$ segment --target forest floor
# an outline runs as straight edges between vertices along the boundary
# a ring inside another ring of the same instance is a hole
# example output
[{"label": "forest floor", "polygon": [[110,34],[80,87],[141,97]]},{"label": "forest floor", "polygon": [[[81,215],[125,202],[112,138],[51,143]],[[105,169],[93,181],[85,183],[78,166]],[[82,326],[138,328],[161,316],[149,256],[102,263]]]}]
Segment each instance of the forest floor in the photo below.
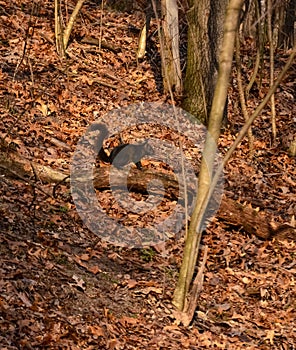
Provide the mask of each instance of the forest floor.
[{"label": "forest floor", "polygon": [[[296,349],[296,239],[278,239],[262,240],[213,217],[204,233],[201,247],[208,247],[208,256],[204,273],[204,281],[193,323],[188,328],[176,322],[172,298],[182,258],[183,239],[171,239],[162,247],[133,248],[119,247],[103,241],[84,226],[75,208],[68,184],[60,184],[55,197],[46,195],[53,192],[54,185],[40,182],[37,177],[24,180],[1,169],[0,234],[0,349],[18,349]],[[0,97],[0,136],[23,157],[68,174],[76,144],[90,123],[113,109],[141,102],[165,102],[168,98],[158,91],[160,67],[146,58],[138,64],[135,59],[138,37],[137,29],[143,25],[143,17],[139,12],[123,13],[105,9],[100,28],[100,7],[87,1],[72,32],[66,61],[59,59],[55,50],[53,1],[44,1],[32,14],[32,2],[27,0],[0,1],[1,64]],[[278,133],[276,142],[272,142],[270,108],[265,109],[253,126],[255,154],[250,158],[247,138],[242,142],[225,169],[224,195],[265,212],[277,223],[290,222],[296,211],[296,182],[295,159],[288,154],[287,145],[295,133],[296,65],[295,63],[275,95]],[[228,126],[220,137],[219,148],[222,155],[229,148],[244,122],[239,106],[235,72],[229,90],[228,114]],[[268,52],[265,52],[266,66],[260,72],[261,82],[252,90],[248,103],[248,112],[253,111],[268,91]],[[250,41],[242,50],[242,67],[245,78],[251,74],[247,69],[253,61],[255,52]],[[110,45],[101,48],[84,42],[84,36],[99,38],[101,29],[103,42]],[[276,52],[275,73],[280,71],[288,57],[288,53]],[[110,203],[110,188],[100,192],[102,202]],[[141,222],[140,215],[129,215],[130,222],[134,225]],[[171,204],[165,201],[160,209],[163,216]],[[170,136],[164,133],[158,136],[164,139]],[[112,212],[115,217],[118,209],[115,205]],[[145,167],[152,168],[151,162],[145,162]]]}]

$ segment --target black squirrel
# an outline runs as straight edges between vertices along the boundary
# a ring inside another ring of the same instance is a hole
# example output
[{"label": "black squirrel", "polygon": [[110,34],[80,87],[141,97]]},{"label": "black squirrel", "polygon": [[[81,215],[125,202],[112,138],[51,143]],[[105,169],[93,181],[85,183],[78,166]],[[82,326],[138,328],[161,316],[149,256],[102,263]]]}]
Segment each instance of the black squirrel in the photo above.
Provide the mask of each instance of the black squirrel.
[{"label": "black squirrel", "polygon": [[141,160],[144,156],[153,154],[153,149],[148,143],[148,139],[144,142],[137,144],[133,144],[125,143],[118,146],[114,147],[109,156],[103,147],[103,140],[108,136],[109,132],[104,124],[100,124],[94,123],[89,127],[88,131],[101,131],[97,143],[102,146],[98,152],[98,158],[104,162],[109,163],[120,169],[124,166],[130,163],[135,163],[138,169],[142,169]]}]

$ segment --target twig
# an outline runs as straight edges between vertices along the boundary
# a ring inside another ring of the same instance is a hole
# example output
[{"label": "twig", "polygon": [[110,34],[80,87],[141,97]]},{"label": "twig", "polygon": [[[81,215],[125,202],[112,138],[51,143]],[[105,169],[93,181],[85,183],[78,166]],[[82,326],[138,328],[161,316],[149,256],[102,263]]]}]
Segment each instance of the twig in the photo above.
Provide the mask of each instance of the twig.
[{"label": "twig", "polygon": [[[272,84],[274,80],[274,49],[273,45],[272,28],[272,13],[273,9],[272,6],[272,2],[273,1],[269,0],[267,2],[267,22],[268,31],[267,29],[268,35],[269,44],[270,60],[270,83],[272,86]],[[275,141],[277,132],[276,123],[276,117],[275,102],[274,93],[271,97],[270,101],[271,107],[271,119],[272,129],[273,141]]]},{"label": "twig", "polygon": [[[261,53],[263,50],[263,41],[261,32],[260,27],[257,31],[257,37],[258,35],[257,42],[257,50],[255,64],[254,69],[249,82],[246,88],[245,95],[246,93],[246,99],[248,100],[249,93],[256,80],[257,75],[259,70],[261,58]],[[261,17],[260,16],[259,6],[256,0],[255,5],[255,9],[257,18]],[[257,24],[259,25],[259,18]]]},{"label": "twig", "polygon": [[[242,112],[245,120],[246,122],[249,118],[249,117],[246,106],[246,101],[245,99],[243,86],[242,79],[241,65],[240,52],[240,44],[239,33],[237,33],[236,40],[236,51],[235,58],[236,56],[237,76],[238,90],[241,107]],[[254,150],[254,145],[253,147],[254,142],[254,138],[253,136],[251,126],[248,131],[249,151],[250,158],[252,158]]]},{"label": "twig", "polygon": [[26,55],[29,38],[32,38],[34,34],[34,30],[37,19],[36,19],[34,24],[32,24],[32,17],[33,17],[35,13],[35,9],[37,11],[39,6],[37,4],[33,3],[32,11],[31,12],[29,21],[28,26],[26,31],[26,35],[25,40],[23,51],[21,58],[15,69],[13,77],[13,82],[19,69],[19,68],[23,62]]},{"label": "twig", "polygon": [[[203,259],[199,268],[198,267],[198,272],[193,282],[192,288],[190,292],[190,295],[187,309],[185,312],[187,317],[183,319],[183,325],[186,327],[190,325],[191,320],[193,319],[194,313],[197,307],[197,300],[199,296],[203,286],[204,276],[204,272],[207,259],[208,250],[208,246],[205,246]],[[184,323],[186,320],[187,318],[187,323]]]},{"label": "twig", "polygon": [[99,50],[101,50],[102,40],[102,32],[103,16],[104,4],[104,0],[102,0],[101,5],[100,21],[100,25],[99,40]]},{"label": "twig", "polygon": [[56,198],[57,198],[56,194],[56,190],[58,186],[65,182],[65,180],[69,178],[71,176],[69,175],[67,176],[56,184],[53,189],[53,197]]}]

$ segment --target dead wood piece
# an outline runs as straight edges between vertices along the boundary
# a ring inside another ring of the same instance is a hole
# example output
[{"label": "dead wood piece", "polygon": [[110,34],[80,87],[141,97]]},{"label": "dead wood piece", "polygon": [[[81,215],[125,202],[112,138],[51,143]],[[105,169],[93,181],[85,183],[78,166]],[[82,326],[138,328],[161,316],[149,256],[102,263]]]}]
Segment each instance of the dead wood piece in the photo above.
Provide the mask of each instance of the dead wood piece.
[{"label": "dead wood piece", "polygon": [[274,228],[273,226],[274,233],[273,237],[274,237],[280,240],[289,240],[296,241],[296,227],[293,226],[287,223],[285,223],[278,225],[274,225]]},{"label": "dead wood piece", "polygon": [[[10,170],[16,174],[20,175],[20,178],[27,177],[35,177],[35,175],[43,182],[51,183],[55,183],[63,180],[66,176],[66,175],[59,171],[57,171],[49,167],[41,165],[35,162],[31,162],[27,159],[20,157],[17,153],[13,152],[8,153],[2,153],[0,150],[0,166],[5,169],[5,168]],[[10,176],[9,172],[7,175]]]},{"label": "dead wood piece", "polygon": [[[217,215],[219,219],[221,219],[234,226],[242,226],[247,233],[251,234],[263,239],[268,239],[274,236],[278,228],[274,229],[270,224],[271,218],[266,216],[263,212],[259,212],[252,208],[241,204],[229,198],[223,197]],[[179,189],[178,184],[174,176],[166,174],[144,171],[133,169],[131,175],[127,180],[127,184],[128,188],[132,188],[134,192],[146,192],[147,183],[153,179],[157,178],[163,182],[163,185],[166,190],[165,197],[170,199],[174,199],[178,198],[178,193]],[[109,171],[107,167],[98,169],[99,170],[95,173],[94,182],[95,189],[109,188]],[[125,178],[118,171],[118,176],[112,184],[119,187],[125,182]],[[155,191],[157,195],[157,188]]]},{"label": "dead wood piece", "polygon": [[[179,186],[174,176],[165,174],[160,172],[154,172],[142,170],[132,169],[131,173],[126,181],[125,174],[119,171],[117,172],[116,177],[112,178],[112,188],[121,188],[127,181],[127,187],[135,192],[143,193],[147,193],[147,184],[155,179],[161,180],[165,189],[165,197],[174,200],[178,199]],[[97,189],[105,189],[110,187],[109,178],[109,167],[103,167],[94,172],[94,187]],[[157,187],[150,187],[149,190],[151,194],[158,195],[163,195],[162,191]]]},{"label": "dead wood piece", "polygon": [[99,79],[93,79],[92,82],[95,83],[99,84],[103,86],[117,90],[119,88],[116,85],[110,84]]},{"label": "dead wood piece", "polygon": [[[120,48],[113,45],[106,43],[108,42],[102,41],[101,44],[101,48],[106,49],[115,53],[117,53],[121,51],[121,49]],[[100,46],[100,40],[96,38],[90,37],[85,37],[80,41],[83,43],[98,46]]]},{"label": "dead wood piece", "polygon": [[270,238],[274,233],[274,232],[270,224],[271,219],[267,217],[261,212],[259,212],[252,208],[241,204],[231,199],[224,197],[222,200],[220,208],[217,214],[219,218],[234,226],[242,226],[247,233],[254,234],[261,238],[266,239]]},{"label": "dead wood piece", "polygon": [[[229,198],[223,196],[220,207],[217,213],[217,217],[232,225],[238,226],[242,226],[247,233],[252,234],[263,239],[280,238],[286,237],[295,239],[296,235],[296,230],[293,226],[271,224],[271,218],[267,216],[262,212],[258,212],[252,208],[241,204]],[[159,172],[144,170],[132,169],[129,177],[125,180],[125,174],[119,171],[116,177],[113,179],[112,186],[120,188],[126,183],[128,188],[140,193],[147,193],[147,184],[151,181],[155,179],[161,180],[165,190],[165,194],[156,186],[148,189],[152,194],[157,195],[164,196],[169,199],[174,200],[178,199],[179,190],[179,186],[175,176]],[[69,182],[69,178],[65,180],[68,175],[49,167],[38,164],[21,157],[15,152],[6,152],[0,151],[0,166],[5,169],[9,169],[14,173],[19,174],[20,178],[37,176],[43,182],[52,183]],[[109,175],[109,167],[100,167],[94,173],[93,183],[95,188],[99,190],[110,188]],[[189,196],[194,195],[193,191],[189,192]],[[8,171],[6,176],[11,176]]]}]

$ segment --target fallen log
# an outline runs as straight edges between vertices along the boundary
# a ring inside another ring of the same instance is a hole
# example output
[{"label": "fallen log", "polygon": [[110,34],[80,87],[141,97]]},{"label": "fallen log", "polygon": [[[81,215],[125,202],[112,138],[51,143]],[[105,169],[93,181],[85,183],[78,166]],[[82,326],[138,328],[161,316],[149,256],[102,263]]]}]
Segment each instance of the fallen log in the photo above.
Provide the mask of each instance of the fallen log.
[{"label": "fallen log", "polygon": [[[270,239],[274,237],[296,239],[296,228],[286,223],[278,225],[274,223],[271,216],[267,215],[263,212],[258,211],[249,206],[241,204],[223,195],[219,209],[216,215],[220,219],[231,225],[240,226],[248,233],[264,239]],[[6,152],[0,151],[0,167],[5,170],[5,175],[18,174],[22,180],[25,176],[31,181],[36,179],[48,183],[56,184],[64,181],[69,183],[69,175],[21,157],[15,152]],[[132,169],[126,181],[125,175],[119,171],[113,179],[112,187],[116,186],[121,187],[123,183],[127,182],[127,187],[131,189],[135,192],[146,193],[147,185],[151,180],[156,179],[162,181],[165,192],[165,197],[169,199],[174,199],[178,198],[179,188],[177,180],[173,175],[157,171]],[[110,167],[105,167],[97,168],[94,172],[93,182],[95,189],[100,190],[106,189],[110,187],[109,172]],[[157,195],[157,188],[155,188],[153,193]]]}]

